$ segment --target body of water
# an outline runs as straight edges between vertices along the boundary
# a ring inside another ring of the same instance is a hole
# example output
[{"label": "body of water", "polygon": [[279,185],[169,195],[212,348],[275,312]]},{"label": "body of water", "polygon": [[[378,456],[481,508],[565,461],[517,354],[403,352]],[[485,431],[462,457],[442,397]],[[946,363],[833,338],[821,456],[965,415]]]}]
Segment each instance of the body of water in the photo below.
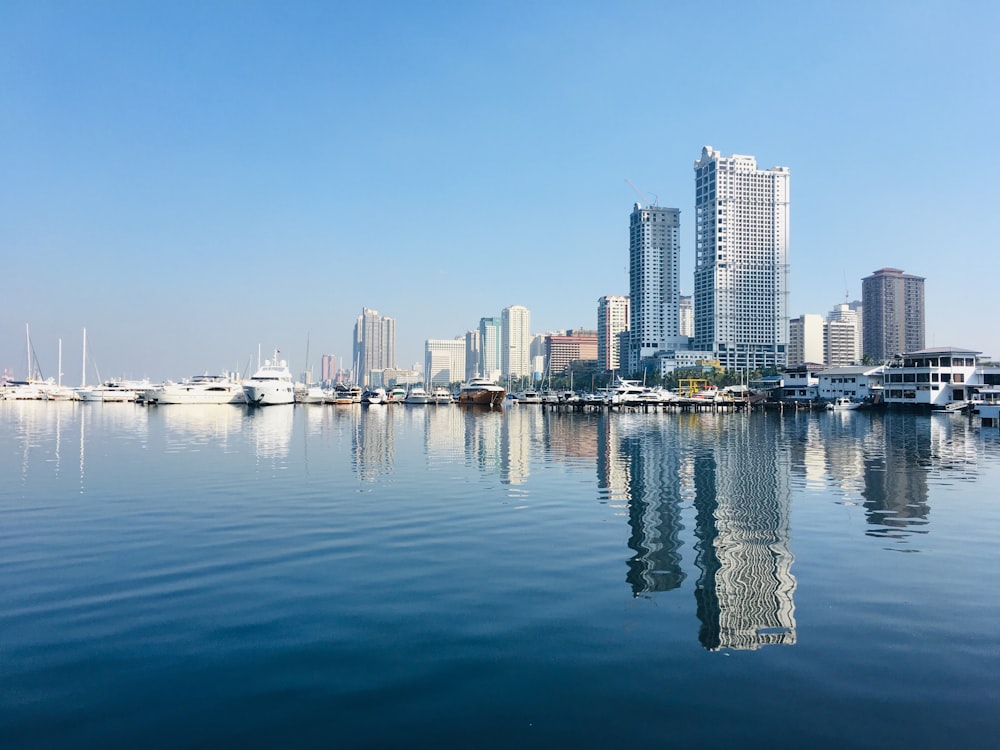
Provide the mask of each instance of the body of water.
[{"label": "body of water", "polygon": [[1000,733],[1000,432],[954,415],[843,413],[662,414],[566,413],[525,405],[490,411],[456,407],[205,407],[0,401],[0,746],[5,748],[388,747],[822,747],[993,748]]}]

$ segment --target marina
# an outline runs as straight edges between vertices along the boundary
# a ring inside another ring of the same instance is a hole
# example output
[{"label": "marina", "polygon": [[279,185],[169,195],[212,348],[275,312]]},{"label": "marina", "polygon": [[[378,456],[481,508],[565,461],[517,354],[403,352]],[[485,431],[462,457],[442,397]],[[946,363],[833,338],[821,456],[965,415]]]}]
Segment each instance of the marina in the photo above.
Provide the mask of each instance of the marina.
[{"label": "marina", "polygon": [[1000,574],[993,548],[1000,529],[1000,433],[958,413],[580,410],[508,403],[501,408],[194,405],[151,408],[135,403],[0,401],[0,536],[4,683],[0,696],[5,747],[181,747],[196,746],[399,747],[419,741],[445,747],[618,747],[635,744],[705,746],[986,747],[1000,728],[995,713],[999,602],[980,585]]}]

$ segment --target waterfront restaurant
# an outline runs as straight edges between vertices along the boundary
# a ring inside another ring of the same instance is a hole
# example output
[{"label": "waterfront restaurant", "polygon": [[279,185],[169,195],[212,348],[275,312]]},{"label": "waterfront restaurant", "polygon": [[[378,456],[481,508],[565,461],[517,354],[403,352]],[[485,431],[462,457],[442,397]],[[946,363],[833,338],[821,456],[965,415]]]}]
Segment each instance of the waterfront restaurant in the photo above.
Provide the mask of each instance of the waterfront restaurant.
[{"label": "waterfront restaurant", "polygon": [[[937,347],[898,355],[887,364],[885,372],[884,396],[886,405],[891,408],[912,407],[926,409],[953,409],[972,399],[973,393],[993,378],[992,372],[996,367],[981,368],[978,360],[982,352],[952,347]],[[987,370],[992,374],[986,378]]]}]

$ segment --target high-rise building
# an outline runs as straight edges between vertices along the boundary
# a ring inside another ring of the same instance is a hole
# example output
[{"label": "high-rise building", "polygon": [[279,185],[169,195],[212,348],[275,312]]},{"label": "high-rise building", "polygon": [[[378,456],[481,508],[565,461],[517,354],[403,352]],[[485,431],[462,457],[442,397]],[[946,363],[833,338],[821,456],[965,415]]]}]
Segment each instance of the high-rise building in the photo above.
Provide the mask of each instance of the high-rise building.
[{"label": "high-rise building", "polygon": [[362,314],[358,316],[354,331],[354,362],[357,369],[356,381],[362,385],[370,385],[370,373],[374,370],[383,370],[387,368],[395,368],[395,322],[393,318],[380,316],[378,311],[364,308]]},{"label": "high-rise building", "polygon": [[680,209],[655,206],[644,207],[635,203],[630,218],[630,253],[629,257],[630,301],[630,343],[627,367],[630,372],[639,371],[642,360],[664,350],[688,345],[686,341],[681,342],[679,331],[679,291]]},{"label": "high-rise building", "polygon": [[466,379],[466,339],[463,335],[452,339],[428,339],[425,343],[425,362],[424,366],[425,380],[428,386],[448,386],[453,383]]},{"label": "high-rise building", "polygon": [[782,166],[760,171],[753,156],[735,155],[726,157],[706,145],[694,167],[696,178],[696,245],[694,307],[694,349],[711,352],[723,367],[738,369],[760,369],[787,364],[788,312],[789,169]]},{"label": "high-rise building", "polygon": [[530,376],[531,372],[530,347],[531,343],[530,322],[530,312],[525,306],[513,305],[503,309],[501,316],[501,370],[503,375],[515,378]]},{"label": "high-rise building", "polygon": [[480,334],[479,330],[468,330],[465,335],[465,351],[466,369],[465,376],[466,380],[472,379],[479,374],[480,360],[481,355]]},{"label": "high-rise building", "polygon": [[497,317],[485,317],[480,319],[479,332],[480,355],[479,360],[479,374],[485,377],[492,378],[499,377],[501,365],[501,319]]},{"label": "high-rise building", "polygon": [[694,337],[694,327],[693,306],[692,297],[689,295],[681,295],[679,298],[679,332],[680,336],[690,339]]},{"label": "high-rise building", "polygon": [[860,301],[835,305],[827,316],[825,344],[825,352],[826,362],[829,367],[840,367],[860,363],[862,358],[862,313],[863,307]]},{"label": "high-rise building", "polygon": [[570,330],[563,334],[550,334],[546,336],[548,370],[550,375],[561,375],[567,373],[572,362],[589,361],[592,367],[598,356],[598,337],[596,331],[576,330]]},{"label": "high-rise building", "polygon": [[817,314],[805,314],[789,321],[789,333],[787,365],[797,365],[805,363],[824,364],[824,322],[821,316]]},{"label": "high-rise building", "polygon": [[925,345],[924,278],[908,274],[897,268],[882,268],[862,280],[863,326],[862,346],[864,354],[877,362],[888,360],[895,355],[922,350]]},{"label": "high-rise building", "polygon": [[334,355],[324,354],[321,360],[321,382],[325,384],[331,383],[334,380],[336,371],[336,359]]},{"label": "high-rise building", "polygon": [[620,334],[629,329],[629,296],[608,295],[598,298],[598,317],[597,332],[598,348],[597,355],[599,368],[605,371],[617,371],[621,366]]}]

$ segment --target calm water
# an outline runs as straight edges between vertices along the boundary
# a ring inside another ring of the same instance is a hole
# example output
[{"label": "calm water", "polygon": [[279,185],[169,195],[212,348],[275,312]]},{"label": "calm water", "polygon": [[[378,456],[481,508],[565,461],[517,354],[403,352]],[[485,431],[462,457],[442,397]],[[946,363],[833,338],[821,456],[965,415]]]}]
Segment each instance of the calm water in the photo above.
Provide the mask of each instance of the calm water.
[{"label": "calm water", "polygon": [[491,412],[448,407],[200,407],[0,402],[0,746],[5,748],[264,747],[995,747],[1000,725],[1000,432],[955,416],[846,413],[719,415],[565,414],[522,405]]}]

